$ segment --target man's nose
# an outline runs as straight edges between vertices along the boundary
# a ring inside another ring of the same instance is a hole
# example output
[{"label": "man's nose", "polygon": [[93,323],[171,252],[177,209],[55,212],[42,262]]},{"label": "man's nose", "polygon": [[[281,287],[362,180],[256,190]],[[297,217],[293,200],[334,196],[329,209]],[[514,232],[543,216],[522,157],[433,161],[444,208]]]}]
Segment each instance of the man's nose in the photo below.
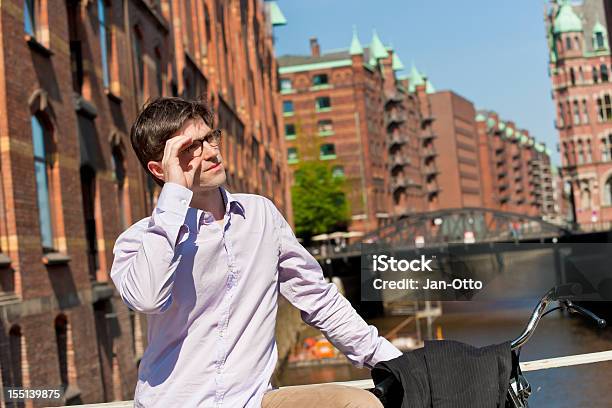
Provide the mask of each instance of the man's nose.
[{"label": "man's nose", "polygon": [[217,148],[215,147],[210,146],[207,142],[204,142],[202,146],[203,150],[203,151],[202,155],[204,160],[208,161],[212,161],[212,159],[217,160],[218,153],[219,153]]}]

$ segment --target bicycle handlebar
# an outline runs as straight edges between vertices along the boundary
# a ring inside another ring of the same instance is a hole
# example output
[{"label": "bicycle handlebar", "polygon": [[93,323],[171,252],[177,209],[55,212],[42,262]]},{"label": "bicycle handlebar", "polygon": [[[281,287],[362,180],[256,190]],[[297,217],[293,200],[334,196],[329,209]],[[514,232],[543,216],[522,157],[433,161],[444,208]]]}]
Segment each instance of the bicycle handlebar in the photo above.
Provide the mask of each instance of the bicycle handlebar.
[{"label": "bicycle handlebar", "polygon": [[[528,341],[535,331],[537,325],[544,314],[547,307],[550,302],[558,301],[565,306],[568,310],[576,312],[595,321],[600,328],[603,328],[608,324],[604,319],[600,318],[592,312],[582,307],[575,304],[571,301],[566,299],[559,299],[560,288],[556,287],[549,290],[541,299],[534,311],[525,329],[516,339],[511,342],[511,349],[515,350],[523,346]],[[575,291],[575,288],[570,288],[570,290]]]}]

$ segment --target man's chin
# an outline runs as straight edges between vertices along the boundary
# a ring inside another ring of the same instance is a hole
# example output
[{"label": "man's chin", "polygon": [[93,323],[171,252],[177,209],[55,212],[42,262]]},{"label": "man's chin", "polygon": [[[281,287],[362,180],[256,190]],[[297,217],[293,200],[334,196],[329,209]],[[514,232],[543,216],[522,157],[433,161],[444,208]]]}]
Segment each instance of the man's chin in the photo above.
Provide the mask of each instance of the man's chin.
[{"label": "man's chin", "polygon": [[216,189],[222,186],[226,183],[226,177],[224,172],[223,174],[216,177],[212,179],[209,179],[205,181],[200,181],[197,188],[200,191],[208,191]]}]

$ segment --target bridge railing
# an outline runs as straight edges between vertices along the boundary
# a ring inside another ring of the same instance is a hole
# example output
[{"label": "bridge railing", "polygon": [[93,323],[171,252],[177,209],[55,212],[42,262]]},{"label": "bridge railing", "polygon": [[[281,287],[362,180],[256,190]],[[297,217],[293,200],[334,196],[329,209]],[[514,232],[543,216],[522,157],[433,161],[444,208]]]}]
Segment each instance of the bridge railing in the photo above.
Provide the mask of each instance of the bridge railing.
[{"label": "bridge railing", "polygon": [[[521,363],[521,368],[524,372],[541,370],[555,368],[597,363],[608,361],[612,361],[612,350],[567,356],[530,361]],[[82,405],[78,405],[78,407],[85,408],[134,408],[133,401],[119,401],[115,402]],[[370,379],[341,382],[331,382],[327,384],[333,384],[349,386],[364,389],[369,389],[374,387],[374,382]]]}]

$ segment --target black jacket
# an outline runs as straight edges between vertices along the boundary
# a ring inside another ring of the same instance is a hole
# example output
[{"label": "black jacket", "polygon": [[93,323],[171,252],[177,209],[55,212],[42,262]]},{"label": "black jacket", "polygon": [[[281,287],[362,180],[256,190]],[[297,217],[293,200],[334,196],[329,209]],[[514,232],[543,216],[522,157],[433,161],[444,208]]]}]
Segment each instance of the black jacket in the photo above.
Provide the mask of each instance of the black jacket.
[{"label": "black jacket", "polygon": [[386,395],[385,407],[418,408],[481,408],[504,407],[511,374],[512,360],[509,342],[478,348],[455,341],[426,341],[424,348],[414,350],[392,360],[376,364],[371,373],[375,385],[391,376],[397,380]]}]

